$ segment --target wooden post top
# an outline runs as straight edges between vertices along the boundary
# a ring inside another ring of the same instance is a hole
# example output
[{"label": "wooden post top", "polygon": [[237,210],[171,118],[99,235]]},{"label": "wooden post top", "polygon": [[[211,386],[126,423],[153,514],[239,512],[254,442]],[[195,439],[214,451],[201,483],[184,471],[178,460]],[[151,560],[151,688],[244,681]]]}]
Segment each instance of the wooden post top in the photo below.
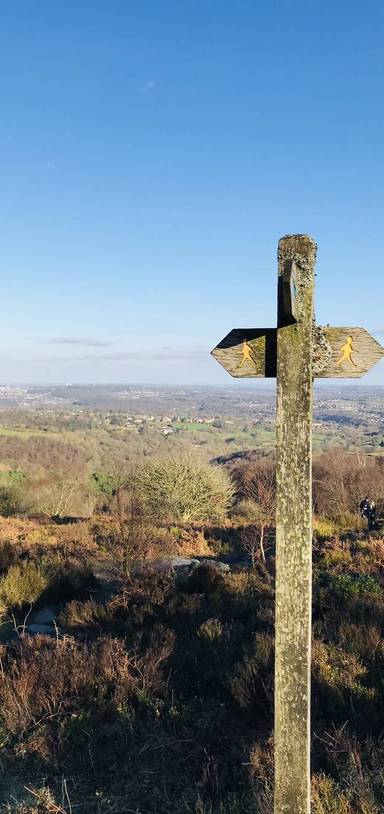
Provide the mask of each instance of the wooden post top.
[{"label": "wooden post top", "polygon": [[315,260],[317,249],[317,243],[310,235],[303,233],[299,234],[288,234],[281,237],[278,243],[278,257],[280,252],[284,253],[288,252],[296,253],[306,258],[309,254],[313,253],[312,259]]},{"label": "wooden post top", "polygon": [[311,236],[304,234],[297,234],[293,235],[286,235],[279,240],[278,247],[278,309],[277,324],[279,328],[284,327],[299,321],[304,292],[313,286],[314,272],[317,250],[317,245]]}]

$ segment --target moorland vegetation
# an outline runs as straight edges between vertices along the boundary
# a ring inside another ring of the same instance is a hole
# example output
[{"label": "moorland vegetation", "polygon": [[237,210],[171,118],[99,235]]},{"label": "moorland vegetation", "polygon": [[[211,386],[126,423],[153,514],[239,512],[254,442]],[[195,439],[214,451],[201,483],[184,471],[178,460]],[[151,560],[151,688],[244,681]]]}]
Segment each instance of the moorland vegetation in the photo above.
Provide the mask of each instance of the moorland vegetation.
[{"label": "moorland vegetation", "polygon": [[[271,814],[273,783],[273,659],[274,653],[275,471],[273,450],[261,448],[248,455],[230,455],[218,465],[200,449],[173,444],[128,457],[108,438],[104,452],[47,436],[12,439],[2,462],[0,481],[0,724],[1,754],[0,811],[17,814],[78,812],[82,814]],[[384,668],[384,542],[380,522],[384,500],[384,470],[382,457],[334,447],[314,457],[314,542],[312,790],[313,814],[378,814],[384,810],[383,672]],[[377,528],[369,534],[357,510],[363,495],[373,495],[379,507]]]}]

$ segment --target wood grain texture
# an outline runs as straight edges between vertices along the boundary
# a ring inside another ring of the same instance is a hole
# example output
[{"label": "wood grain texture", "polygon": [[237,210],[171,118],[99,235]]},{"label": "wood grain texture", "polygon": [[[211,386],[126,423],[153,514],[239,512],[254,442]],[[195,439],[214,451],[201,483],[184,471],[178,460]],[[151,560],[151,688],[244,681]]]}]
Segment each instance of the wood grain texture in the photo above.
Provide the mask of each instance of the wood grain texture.
[{"label": "wood grain texture", "polygon": [[319,329],[322,333],[331,350],[329,361],[326,361],[324,368],[316,373],[316,377],[327,378],[355,378],[363,375],[384,356],[384,348],[362,327],[331,327],[327,326]]},{"label": "wood grain texture", "polygon": [[[275,784],[274,807],[275,814],[310,814],[310,679],[311,633],[312,555],[312,499],[311,476],[312,444],[312,367],[314,272],[316,245],[310,237],[292,235],[279,241],[278,260],[279,280],[284,273],[288,261],[293,260],[296,268],[296,288],[295,311],[297,323],[279,327],[277,334],[277,502],[276,525],[275,695]],[[278,309],[279,320],[284,320],[284,309]]]},{"label": "wood grain texture", "polygon": [[[312,374],[314,378],[357,378],[362,376],[384,356],[384,349],[363,327],[327,327],[315,328]],[[211,352],[215,359],[235,378],[276,377],[277,336],[275,329],[257,329],[243,328],[232,330]],[[297,271],[294,276],[290,277],[289,292],[286,287],[281,289],[284,300],[282,311],[282,321],[293,325],[297,307]],[[246,339],[252,350],[250,358],[244,360],[243,347],[243,339]],[[342,348],[348,344],[348,336],[352,339],[350,356],[343,359]]]},{"label": "wood grain texture", "polygon": [[[259,329],[241,328],[232,330],[211,352],[214,357],[232,376],[237,378],[250,377],[276,377],[276,329]],[[244,339],[250,348],[249,359],[245,355],[243,349]]]}]

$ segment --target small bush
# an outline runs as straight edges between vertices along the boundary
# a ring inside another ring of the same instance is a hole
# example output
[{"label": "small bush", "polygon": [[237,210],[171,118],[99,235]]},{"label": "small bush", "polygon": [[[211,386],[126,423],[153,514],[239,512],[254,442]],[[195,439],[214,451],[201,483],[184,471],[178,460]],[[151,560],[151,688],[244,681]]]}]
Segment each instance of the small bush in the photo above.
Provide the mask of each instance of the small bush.
[{"label": "small bush", "polygon": [[351,623],[353,622],[347,620],[339,625],[338,634],[338,640],[343,648],[349,652],[361,654],[360,656],[371,660],[375,658],[376,654],[382,655],[383,647],[383,643],[381,633],[376,625]]},{"label": "small bush", "polygon": [[199,638],[209,641],[216,641],[221,639],[223,635],[223,626],[221,621],[217,618],[210,618],[203,623],[198,630],[198,634]]},{"label": "small bush", "polygon": [[322,517],[316,517],[316,515],[313,519],[313,529],[315,537],[319,540],[324,539],[328,539],[332,537],[338,533],[340,529],[338,524],[327,519]]},{"label": "small bush", "polygon": [[[82,644],[67,637],[57,642],[42,636],[24,636],[21,644],[16,643],[8,648],[3,663],[4,674],[0,686],[0,716],[6,731],[23,738],[25,732],[46,716],[54,727],[70,713],[72,719],[80,715],[84,708],[100,710],[112,707],[116,712],[135,698],[147,702],[150,697],[164,687],[167,674],[163,667],[174,647],[174,634],[168,629],[158,624],[150,633],[146,647],[128,652],[123,641],[112,638],[101,638],[93,644]],[[38,748],[41,754],[43,748],[40,742]]]},{"label": "small bush", "polygon": [[20,470],[14,470],[0,473],[0,514],[4,517],[11,517],[15,515],[25,513],[27,506],[25,496],[25,488],[27,479],[25,474]]},{"label": "small bush", "polygon": [[261,594],[273,597],[273,585],[267,582],[265,572],[262,577],[257,571],[239,571],[226,574],[225,580],[227,589],[232,593],[242,595],[251,595],[253,599],[257,594]]},{"label": "small bush", "polygon": [[62,546],[65,553],[69,553],[73,550],[83,552],[89,552],[97,549],[97,547],[90,530],[90,525],[88,521],[81,521],[83,522],[72,523],[62,526],[57,529],[57,541]]},{"label": "small bush", "polygon": [[234,488],[230,477],[224,468],[203,461],[188,455],[169,458],[150,463],[139,473],[137,483],[145,505],[150,514],[170,521],[187,523],[191,521],[220,520],[228,513],[234,494]]},{"label": "small bush", "polygon": [[314,676],[324,683],[331,687],[342,689],[358,690],[362,689],[360,681],[367,673],[367,669],[355,655],[347,653],[338,647],[318,640],[314,640],[312,650],[312,668]]},{"label": "small bush", "polygon": [[350,564],[352,561],[352,556],[350,551],[339,548],[332,548],[325,550],[323,556],[324,564],[329,565]]},{"label": "small bush", "polygon": [[229,683],[231,695],[240,708],[247,711],[257,711],[263,714],[270,713],[273,699],[272,686],[272,669],[274,646],[272,637],[264,634],[255,634],[252,652],[246,655],[236,668],[235,672]]},{"label": "small bush", "polygon": [[361,597],[369,595],[378,596],[382,593],[382,588],[375,578],[366,574],[356,574],[344,573],[333,577],[332,578],[332,587],[339,595],[346,599],[357,597]]},{"label": "small bush", "polygon": [[379,810],[369,793],[360,792],[354,793],[353,789],[342,789],[338,783],[330,777],[324,774],[316,775],[312,778],[312,800],[313,814],[379,814]]},{"label": "small bush", "polygon": [[257,814],[273,814],[274,778],[274,765],[273,740],[272,738],[264,745],[257,743],[251,747],[249,755],[249,772],[254,795],[256,803],[256,810]]},{"label": "small bush", "polygon": [[67,561],[62,565],[54,565],[46,567],[49,575],[44,593],[41,598],[43,602],[59,604],[63,602],[82,597],[88,597],[90,591],[94,590],[98,587],[98,583],[91,569],[87,566],[79,564],[76,562]]},{"label": "small bush", "polygon": [[1,574],[7,571],[8,568],[17,560],[20,549],[9,540],[3,540],[0,544],[0,572]]},{"label": "small bush", "polygon": [[0,608],[3,613],[9,609],[17,610],[23,608],[26,604],[35,602],[41,595],[48,585],[48,578],[46,573],[32,562],[23,562],[23,563],[11,566],[6,574],[0,578]]},{"label": "small bush", "polygon": [[22,735],[27,729],[44,716],[55,716],[69,709],[74,715],[86,701],[100,701],[111,694],[116,698],[132,696],[134,683],[129,657],[122,642],[114,640],[105,640],[92,647],[82,646],[69,639],[57,642],[52,642],[44,637],[24,637],[21,649],[17,644],[8,654],[9,659],[7,672],[0,686],[1,716],[4,725],[10,733]]},{"label": "small bush", "polygon": [[7,803],[0,808],[1,814],[66,814],[66,810],[59,806],[50,790],[46,787],[38,789],[32,788],[24,794],[24,802],[17,802]]},{"label": "small bush", "polygon": [[189,592],[199,594],[209,594],[214,593],[220,589],[224,584],[225,580],[222,574],[215,566],[208,563],[203,563],[195,568],[191,575],[185,582],[185,589]]}]

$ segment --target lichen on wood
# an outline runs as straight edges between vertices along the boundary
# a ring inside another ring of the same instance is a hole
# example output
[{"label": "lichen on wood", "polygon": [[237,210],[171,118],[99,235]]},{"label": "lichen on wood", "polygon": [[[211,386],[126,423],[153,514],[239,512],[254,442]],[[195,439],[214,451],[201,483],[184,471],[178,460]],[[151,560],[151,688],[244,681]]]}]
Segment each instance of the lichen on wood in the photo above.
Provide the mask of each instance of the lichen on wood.
[{"label": "lichen on wood", "polygon": [[294,259],[297,292],[296,297],[296,324],[280,325],[277,334],[277,505],[276,528],[276,621],[275,646],[275,814],[310,814],[310,679],[312,570],[311,565],[312,529],[311,461],[312,455],[312,374],[313,334],[314,267],[316,256],[316,244],[308,235],[290,235],[279,240],[278,265],[279,277],[284,274],[285,262]]}]

